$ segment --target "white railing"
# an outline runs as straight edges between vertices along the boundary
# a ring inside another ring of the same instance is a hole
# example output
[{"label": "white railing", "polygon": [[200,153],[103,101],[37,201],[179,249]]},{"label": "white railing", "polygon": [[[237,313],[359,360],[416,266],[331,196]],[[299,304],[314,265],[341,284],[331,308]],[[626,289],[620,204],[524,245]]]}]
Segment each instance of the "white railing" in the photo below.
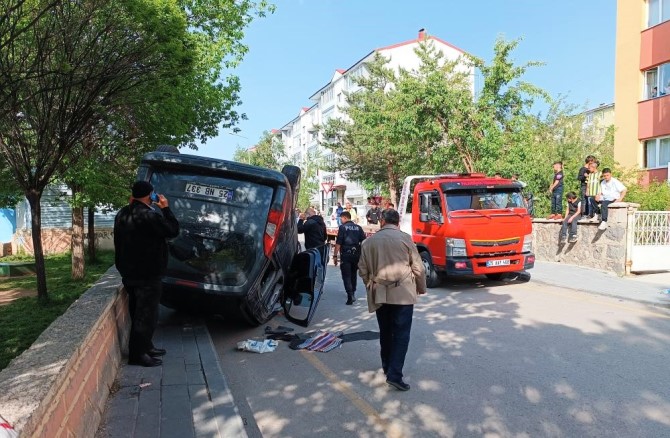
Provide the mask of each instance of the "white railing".
[{"label": "white railing", "polygon": [[636,211],[634,214],[634,245],[645,246],[663,246],[670,245],[670,211]]}]

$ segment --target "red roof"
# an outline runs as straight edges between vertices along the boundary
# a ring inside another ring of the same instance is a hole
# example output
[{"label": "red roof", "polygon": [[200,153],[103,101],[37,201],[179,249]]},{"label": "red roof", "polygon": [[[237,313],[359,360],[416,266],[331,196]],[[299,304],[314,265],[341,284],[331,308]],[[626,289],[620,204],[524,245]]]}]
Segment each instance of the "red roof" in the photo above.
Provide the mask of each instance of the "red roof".
[{"label": "red roof", "polygon": [[346,69],[336,69],[336,73],[337,72],[341,74],[344,74],[346,71]]},{"label": "red roof", "polygon": [[382,47],[375,50],[376,51],[388,50],[407,45],[420,42],[423,40],[433,40],[448,46],[462,53],[466,53],[463,50],[439,38],[432,36],[427,36],[423,38],[418,38],[399,43],[388,46]]}]

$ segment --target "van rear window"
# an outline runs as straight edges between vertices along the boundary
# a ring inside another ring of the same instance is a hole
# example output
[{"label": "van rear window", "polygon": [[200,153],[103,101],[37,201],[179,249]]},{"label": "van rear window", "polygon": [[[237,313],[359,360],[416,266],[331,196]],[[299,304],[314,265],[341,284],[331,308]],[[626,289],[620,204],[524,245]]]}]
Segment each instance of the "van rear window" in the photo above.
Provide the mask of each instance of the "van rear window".
[{"label": "van rear window", "polygon": [[183,172],[165,171],[153,170],[151,181],[156,192],[164,194],[168,199],[172,210],[180,223],[180,235],[170,241],[170,257],[167,274],[182,279],[217,285],[242,286],[249,278],[253,278],[251,271],[258,265],[257,260],[263,253],[263,235],[274,191],[271,187],[247,181],[215,176]]}]

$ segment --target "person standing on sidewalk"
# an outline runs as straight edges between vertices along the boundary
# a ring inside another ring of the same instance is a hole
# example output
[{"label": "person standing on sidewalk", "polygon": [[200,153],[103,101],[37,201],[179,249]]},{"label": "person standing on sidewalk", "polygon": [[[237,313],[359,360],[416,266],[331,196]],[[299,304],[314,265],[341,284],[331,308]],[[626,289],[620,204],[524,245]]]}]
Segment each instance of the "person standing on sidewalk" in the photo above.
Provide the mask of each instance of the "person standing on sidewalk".
[{"label": "person standing on sidewalk", "polygon": [[552,183],[548,190],[551,197],[551,215],[546,219],[554,219],[558,220],[562,219],[562,209],[563,187],[563,166],[561,161],[557,161],[553,163],[554,175]]},{"label": "person standing on sidewalk", "polygon": [[606,230],[608,227],[608,207],[611,203],[618,202],[622,202],[627,192],[627,188],[616,178],[612,177],[610,168],[605,168],[602,172],[603,179],[601,182],[601,193],[597,199],[601,204],[601,214],[602,220],[598,228],[600,230]]},{"label": "person standing on sidewalk", "polygon": [[176,237],[179,232],[179,223],[169,207],[169,202],[165,196],[154,194],[152,185],[145,181],[137,181],[132,187],[132,196],[129,204],[121,209],[116,215],[114,225],[115,264],[120,274],[129,299],[129,313],[131,320],[131,329],[129,339],[129,364],[150,367],[162,365],[162,361],[156,357],[166,354],[165,350],[154,347],[152,339],[158,320],[158,311],[162,289],[162,278],[166,271],[168,259],[168,249],[166,239]]},{"label": "person standing on sidewalk", "polygon": [[310,249],[324,245],[327,239],[326,226],[322,216],[316,214],[316,210],[312,207],[306,209],[305,214],[301,214],[297,226],[298,233],[303,233],[305,236],[305,249]]},{"label": "person standing on sidewalk", "polygon": [[399,213],[392,209],[387,209],[382,212],[381,222],[382,228],[372,236],[363,242],[359,264],[360,275],[365,283],[367,291],[368,311],[376,313],[380,334],[380,353],[383,370],[387,378],[386,383],[402,391],[410,390],[410,385],[403,381],[403,367],[409,343],[413,312],[413,307],[417,300],[417,295],[426,294],[426,281],[424,265],[411,237],[399,229]]},{"label": "person standing on sidewalk", "polygon": [[355,295],[357,284],[357,273],[361,250],[361,243],[367,237],[361,226],[351,221],[351,214],[347,211],[343,211],[341,215],[342,224],[338,230],[334,252],[333,261],[336,266],[338,263],[338,253],[340,256],[340,268],[345,290],[347,294],[347,298],[346,305],[352,305],[356,300]]}]

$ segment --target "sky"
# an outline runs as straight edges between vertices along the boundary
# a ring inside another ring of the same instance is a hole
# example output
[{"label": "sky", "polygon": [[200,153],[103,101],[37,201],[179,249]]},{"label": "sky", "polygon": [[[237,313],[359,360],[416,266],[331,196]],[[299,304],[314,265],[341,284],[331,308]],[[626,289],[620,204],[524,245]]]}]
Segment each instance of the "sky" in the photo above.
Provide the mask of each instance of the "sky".
[{"label": "sky", "polygon": [[545,62],[544,66],[530,68],[523,79],[544,89],[554,98],[564,96],[567,101],[585,109],[614,101],[614,69],[616,2],[612,0],[459,0],[275,0],[276,13],[256,20],[247,28],[244,43],[250,48],[241,65],[231,73],[240,77],[242,87],[240,112],[246,114],[249,119],[238,124],[239,134],[226,129],[200,147],[195,154],[214,158],[231,159],[237,147],[248,148],[257,143],[264,131],[280,128],[298,115],[301,108],[311,106],[310,96],[329,82],[335,70],[348,68],[374,49],[417,38],[418,30],[424,28],[426,32],[487,61],[491,61],[495,39],[500,36],[507,40],[523,38],[511,57],[517,65],[532,61]]}]

